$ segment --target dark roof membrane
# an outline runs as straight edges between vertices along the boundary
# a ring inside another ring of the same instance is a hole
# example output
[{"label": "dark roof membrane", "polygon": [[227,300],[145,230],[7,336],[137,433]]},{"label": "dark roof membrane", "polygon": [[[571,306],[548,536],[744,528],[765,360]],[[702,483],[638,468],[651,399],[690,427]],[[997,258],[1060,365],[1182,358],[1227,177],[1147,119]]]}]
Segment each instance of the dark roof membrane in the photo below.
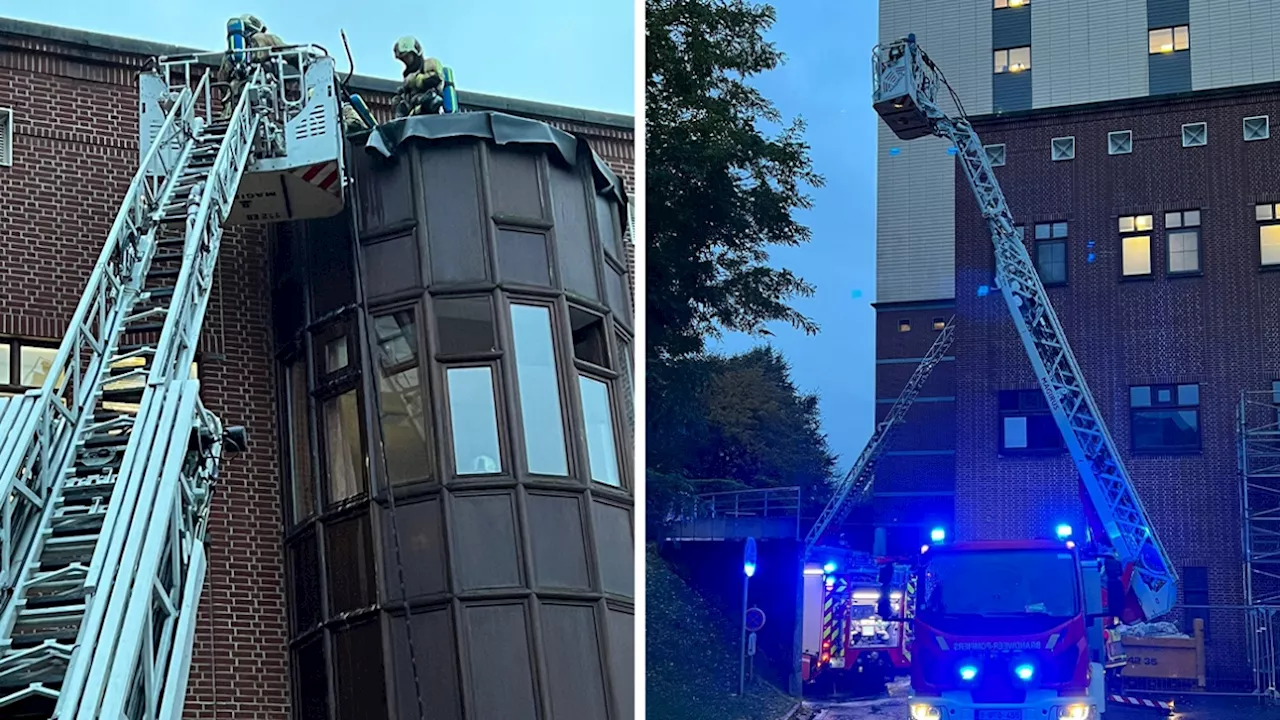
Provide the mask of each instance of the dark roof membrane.
[{"label": "dark roof membrane", "polygon": [[375,131],[369,132],[364,146],[367,151],[376,152],[386,158],[394,157],[402,145],[410,141],[434,142],[454,138],[483,138],[499,145],[515,144],[548,146],[549,155],[570,167],[576,167],[580,154],[589,154],[593,163],[593,174],[597,193],[611,194],[624,209],[627,205],[626,192],[621,180],[591,148],[585,139],[553,127],[543,122],[492,111],[412,116],[379,125]]}]

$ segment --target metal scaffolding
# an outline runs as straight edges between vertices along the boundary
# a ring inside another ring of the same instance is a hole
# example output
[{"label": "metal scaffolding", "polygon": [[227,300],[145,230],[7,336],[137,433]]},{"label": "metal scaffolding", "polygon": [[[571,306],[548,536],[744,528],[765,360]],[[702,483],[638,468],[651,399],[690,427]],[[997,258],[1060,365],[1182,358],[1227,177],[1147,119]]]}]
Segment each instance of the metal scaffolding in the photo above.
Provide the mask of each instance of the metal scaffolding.
[{"label": "metal scaffolding", "polygon": [[1238,414],[1239,469],[1241,478],[1242,546],[1244,561],[1244,585],[1246,601],[1253,609],[1249,614],[1250,658],[1257,692],[1275,699],[1280,697],[1276,687],[1280,663],[1280,633],[1274,625],[1280,621],[1280,392],[1274,389],[1266,391],[1242,391]]}]

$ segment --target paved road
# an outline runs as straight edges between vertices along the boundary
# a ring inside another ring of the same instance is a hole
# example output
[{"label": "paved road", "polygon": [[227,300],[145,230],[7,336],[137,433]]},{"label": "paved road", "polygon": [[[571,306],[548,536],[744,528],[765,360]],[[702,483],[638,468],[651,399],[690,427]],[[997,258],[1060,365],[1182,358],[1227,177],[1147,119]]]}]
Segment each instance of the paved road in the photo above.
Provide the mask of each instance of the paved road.
[{"label": "paved road", "polygon": [[[812,720],[905,720],[909,719],[908,700],[904,697],[888,697],[879,699],[826,703],[813,703],[816,712]],[[1262,708],[1250,702],[1202,699],[1198,701],[1179,702],[1179,711],[1172,720],[1280,720],[1280,708]],[[1111,706],[1105,716],[1106,720],[1164,720],[1167,716],[1152,712]]]}]

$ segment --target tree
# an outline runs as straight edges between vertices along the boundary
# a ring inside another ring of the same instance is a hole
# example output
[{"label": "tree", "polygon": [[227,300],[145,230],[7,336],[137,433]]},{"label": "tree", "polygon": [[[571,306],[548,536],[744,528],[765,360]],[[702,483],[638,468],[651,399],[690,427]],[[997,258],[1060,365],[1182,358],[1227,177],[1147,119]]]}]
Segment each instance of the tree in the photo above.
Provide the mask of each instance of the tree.
[{"label": "tree", "polygon": [[809,241],[811,232],[792,217],[792,211],[812,206],[804,186],[820,187],[824,180],[813,171],[799,118],[770,138],[758,125],[781,123],[781,116],[770,101],[747,83],[750,77],[775,68],[784,57],[762,34],[775,22],[774,8],[741,0],[647,0],[646,160],[647,164],[647,316],[649,373],[666,371],[653,363],[702,353],[706,338],[728,330],[768,336],[767,323],[781,320],[812,335],[818,327],[787,303],[793,298],[811,296],[814,288],[788,270],[767,266],[769,245],[793,246]]}]

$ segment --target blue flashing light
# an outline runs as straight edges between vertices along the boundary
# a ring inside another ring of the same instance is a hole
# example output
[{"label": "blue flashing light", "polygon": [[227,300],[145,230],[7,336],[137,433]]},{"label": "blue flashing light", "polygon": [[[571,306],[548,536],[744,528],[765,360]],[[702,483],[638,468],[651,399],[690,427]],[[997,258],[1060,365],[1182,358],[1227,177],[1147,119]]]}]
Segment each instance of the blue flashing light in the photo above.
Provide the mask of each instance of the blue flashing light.
[{"label": "blue flashing light", "polygon": [[1095,262],[1097,257],[1096,253],[1092,252],[1089,252],[1086,257],[1086,261],[1091,264]]},{"label": "blue flashing light", "polygon": [[756,571],[756,564],[752,563],[744,563],[743,569],[746,577],[750,578],[753,577]]},{"label": "blue flashing light", "polygon": [[1015,673],[1020,680],[1029,681],[1034,675],[1034,667],[1029,664],[1023,664],[1015,667]]},{"label": "blue flashing light", "polygon": [[823,567],[824,573],[829,574],[834,573],[837,568],[836,563],[832,562],[827,562]]},{"label": "blue flashing light", "polygon": [[975,679],[978,672],[977,667],[970,665],[964,665],[959,670],[959,674],[962,680],[967,681],[971,681]]},{"label": "blue flashing light", "polygon": [[1073,531],[1071,526],[1067,524],[1059,524],[1056,528],[1056,534],[1059,540],[1066,540],[1072,536]]},{"label": "blue flashing light", "polygon": [[893,147],[889,149],[889,156],[897,156],[901,154],[901,149],[898,147]]},{"label": "blue flashing light", "polygon": [[951,156],[957,156],[958,150],[955,146],[947,147],[947,154]]},{"label": "blue flashing light", "polygon": [[931,530],[930,534],[930,538],[933,543],[940,543],[944,541],[946,537],[945,528],[937,527]]},{"label": "blue flashing light", "polygon": [[990,292],[990,287],[987,285],[980,285],[977,289],[977,297],[986,297]]}]

